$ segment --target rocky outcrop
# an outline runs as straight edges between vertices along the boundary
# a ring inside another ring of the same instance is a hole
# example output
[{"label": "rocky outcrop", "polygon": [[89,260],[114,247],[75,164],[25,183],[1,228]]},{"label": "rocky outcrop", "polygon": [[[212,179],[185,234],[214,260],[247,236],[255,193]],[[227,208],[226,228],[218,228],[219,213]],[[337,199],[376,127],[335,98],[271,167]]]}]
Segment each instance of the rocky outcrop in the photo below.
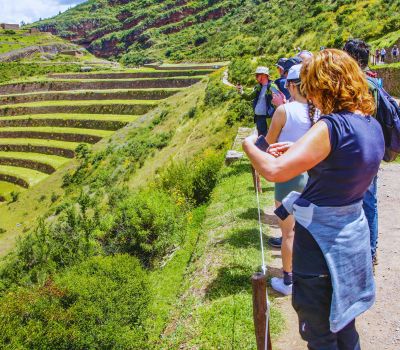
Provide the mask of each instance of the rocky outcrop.
[{"label": "rocky outcrop", "polygon": [[31,46],[20,49],[13,50],[3,54],[0,54],[0,62],[9,62],[18,60],[26,58],[31,56],[37,53],[47,53],[56,54],[62,51],[71,49],[71,45],[63,44],[55,44],[51,45]]}]

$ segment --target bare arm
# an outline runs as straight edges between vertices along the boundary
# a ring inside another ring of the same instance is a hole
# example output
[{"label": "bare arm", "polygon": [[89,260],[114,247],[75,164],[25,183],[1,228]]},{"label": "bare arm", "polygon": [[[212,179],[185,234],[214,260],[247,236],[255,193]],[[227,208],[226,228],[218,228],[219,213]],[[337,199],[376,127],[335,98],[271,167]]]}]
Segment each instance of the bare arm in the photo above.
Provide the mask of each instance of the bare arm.
[{"label": "bare arm", "polygon": [[271,182],[284,182],[289,180],[312,168],[326,158],[329,154],[331,150],[328,127],[325,122],[321,121],[315,124],[306,134],[289,148],[288,151],[281,156],[276,158],[271,155],[261,151],[255,146],[252,137],[247,138],[243,143],[243,148],[257,172]]},{"label": "bare arm", "polygon": [[272,121],[266,137],[266,141],[270,144],[276,143],[283,128],[286,122],[286,114],[285,110],[283,106],[279,106],[276,110],[272,118]]}]

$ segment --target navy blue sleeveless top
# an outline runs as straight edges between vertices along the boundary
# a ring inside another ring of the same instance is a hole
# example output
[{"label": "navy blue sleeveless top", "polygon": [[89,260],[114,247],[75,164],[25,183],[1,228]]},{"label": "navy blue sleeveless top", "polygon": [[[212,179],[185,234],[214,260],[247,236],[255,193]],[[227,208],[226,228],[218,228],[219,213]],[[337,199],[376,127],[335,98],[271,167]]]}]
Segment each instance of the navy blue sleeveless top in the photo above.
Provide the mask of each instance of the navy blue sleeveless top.
[{"label": "navy blue sleeveless top", "polygon": [[374,177],[377,173],[384,154],[384,139],[381,127],[373,117],[360,115],[345,111],[323,116],[319,119],[328,125],[331,147],[331,151],[327,158],[308,171],[309,179],[305,189],[301,197],[319,206],[342,206],[352,204],[361,200]]},{"label": "navy blue sleeveless top", "polygon": [[[341,112],[324,116],[320,118],[328,127],[331,146],[331,151],[327,158],[321,162],[308,172],[309,180],[301,197],[319,206],[344,206],[362,200],[366,191],[377,173],[384,153],[384,140],[381,127],[373,117],[367,117],[348,112]],[[293,250],[293,273],[308,276],[329,275],[329,270],[324,257],[317,243],[307,229],[296,223]]]}]

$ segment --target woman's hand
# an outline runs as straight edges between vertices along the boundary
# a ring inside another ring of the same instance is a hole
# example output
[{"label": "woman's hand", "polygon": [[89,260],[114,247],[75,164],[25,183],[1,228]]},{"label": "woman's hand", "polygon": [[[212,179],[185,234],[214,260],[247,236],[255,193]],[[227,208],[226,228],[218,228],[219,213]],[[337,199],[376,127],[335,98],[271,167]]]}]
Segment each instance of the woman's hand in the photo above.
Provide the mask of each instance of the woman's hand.
[{"label": "woman's hand", "polygon": [[274,92],[272,95],[272,101],[271,101],[274,106],[277,107],[286,103],[286,99],[285,95],[281,92],[280,91],[277,93]]},{"label": "woman's hand", "polygon": [[285,153],[293,144],[293,142],[281,142],[277,143],[271,144],[267,150],[267,152],[275,157],[278,157]]}]

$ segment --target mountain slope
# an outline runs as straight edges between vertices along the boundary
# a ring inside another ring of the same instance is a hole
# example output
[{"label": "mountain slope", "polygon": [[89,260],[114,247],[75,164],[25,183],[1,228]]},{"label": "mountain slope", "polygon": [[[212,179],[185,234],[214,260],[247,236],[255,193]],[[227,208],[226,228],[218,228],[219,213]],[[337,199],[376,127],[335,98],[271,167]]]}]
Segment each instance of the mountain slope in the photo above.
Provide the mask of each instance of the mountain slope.
[{"label": "mountain slope", "polygon": [[273,0],[264,2],[257,0],[160,0],[156,1],[144,0],[131,1],[127,0],[90,0],[56,17],[38,22],[32,25],[43,31],[49,31],[86,47],[97,56],[122,58],[125,63],[141,64],[158,59],[177,61],[192,60],[230,59],[234,57],[246,55],[285,55],[298,46],[316,51],[321,46],[340,47],[348,37],[361,37],[370,41],[379,40],[379,45],[391,45],[399,38],[400,26],[398,19],[400,1],[366,0],[351,1],[347,0],[332,1],[328,0],[318,1]]}]

